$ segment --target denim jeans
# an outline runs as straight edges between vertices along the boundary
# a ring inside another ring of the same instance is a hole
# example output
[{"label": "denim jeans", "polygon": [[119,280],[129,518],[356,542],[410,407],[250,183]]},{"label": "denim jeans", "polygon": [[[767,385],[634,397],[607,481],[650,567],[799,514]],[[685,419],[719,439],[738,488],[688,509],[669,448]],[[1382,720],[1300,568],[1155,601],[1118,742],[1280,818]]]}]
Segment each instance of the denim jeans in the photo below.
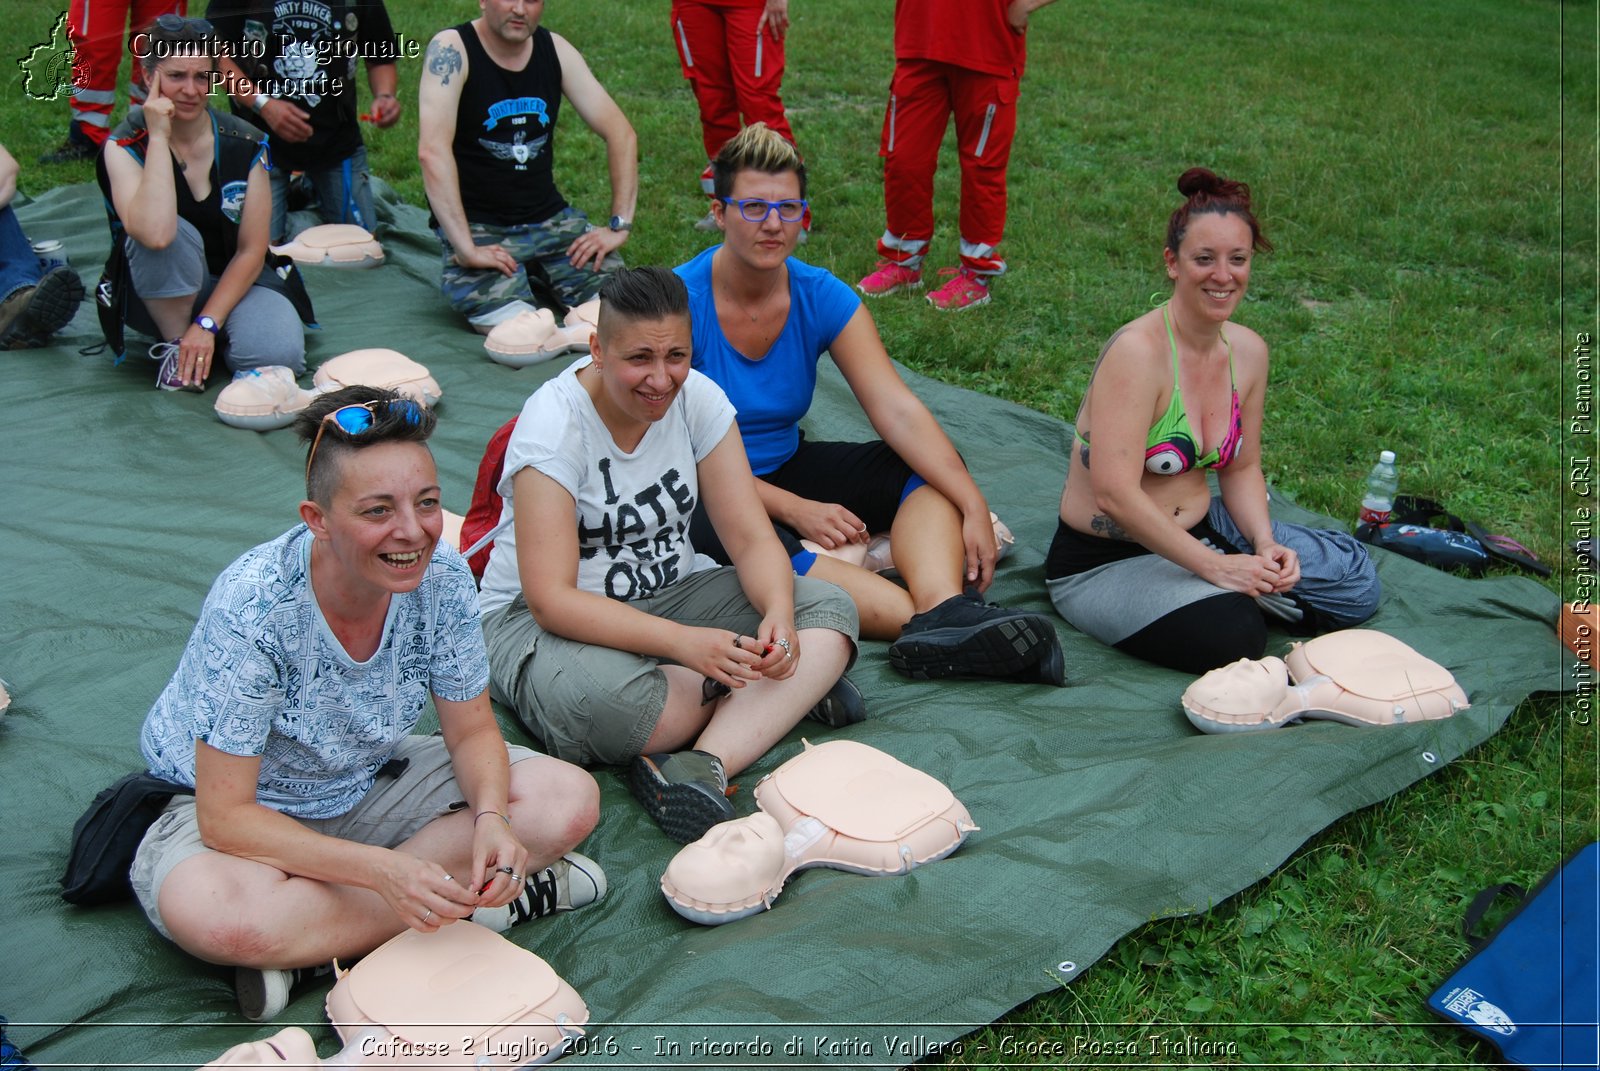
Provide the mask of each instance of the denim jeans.
[{"label": "denim jeans", "polygon": [[[372,202],[366,149],[363,145],[345,160],[322,169],[307,169],[304,173],[312,185],[317,197],[316,209],[323,223],[356,223],[370,232],[375,232],[375,216]],[[270,234],[274,244],[288,240],[288,196],[291,170],[275,164],[270,173],[273,204]]]},{"label": "denim jeans", "polygon": [[22,229],[10,204],[0,207],[0,301],[5,299],[24,287],[36,285],[42,274],[37,256]]}]

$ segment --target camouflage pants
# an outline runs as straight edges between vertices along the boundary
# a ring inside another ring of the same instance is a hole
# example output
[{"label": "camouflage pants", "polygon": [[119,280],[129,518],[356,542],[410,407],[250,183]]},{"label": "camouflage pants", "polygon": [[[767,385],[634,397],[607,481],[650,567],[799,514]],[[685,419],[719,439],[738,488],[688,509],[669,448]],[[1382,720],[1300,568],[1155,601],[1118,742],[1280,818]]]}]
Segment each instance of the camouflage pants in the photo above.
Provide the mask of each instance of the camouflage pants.
[{"label": "camouflage pants", "polygon": [[541,266],[557,298],[568,306],[580,304],[594,296],[609,275],[624,265],[622,260],[615,252],[606,257],[598,270],[574,268],[565,253],[570,244],[590,228],[585,214],[571,206],[539,223],[506,227],[475,223],[469,224],[475,245],[499,244],[520,264],[516,273],[508,277],[497,271],[464,269],[454,262],[454,248],[440,230],[442,265],[441,289],[450,306],[473,321],[517,300],[542,308],[549,305],[530,284],[527,266],[533,263]]}]

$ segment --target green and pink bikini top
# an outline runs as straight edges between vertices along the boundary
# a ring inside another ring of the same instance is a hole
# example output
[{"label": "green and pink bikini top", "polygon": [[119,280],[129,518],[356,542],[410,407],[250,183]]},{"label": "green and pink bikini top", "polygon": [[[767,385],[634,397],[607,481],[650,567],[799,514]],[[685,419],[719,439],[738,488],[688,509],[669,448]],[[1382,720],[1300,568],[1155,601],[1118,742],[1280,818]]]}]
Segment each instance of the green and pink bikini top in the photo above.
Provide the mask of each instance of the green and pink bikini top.
[{"label": "green and pink bikini top", "polygon": [[[1174,383],[1168,407],[1148,433],[1145,460],[1146,471],[1158,475],[1178,475],[1196,468],[1225,468],[1237,455],[1242,438],[1242,414],[1234,374],[1231,343],[1223,336],[1228,352],[1231,395],[1231,410],[1227,432],[1217,447],[1202,457],[1197,456],[1197,444],[1184,407],[1179,382],[1178,354],[1167,305],[1162,310],[1172,356]],[[1081,434],[1083,461],[1088,464],[1088,435]]]}]

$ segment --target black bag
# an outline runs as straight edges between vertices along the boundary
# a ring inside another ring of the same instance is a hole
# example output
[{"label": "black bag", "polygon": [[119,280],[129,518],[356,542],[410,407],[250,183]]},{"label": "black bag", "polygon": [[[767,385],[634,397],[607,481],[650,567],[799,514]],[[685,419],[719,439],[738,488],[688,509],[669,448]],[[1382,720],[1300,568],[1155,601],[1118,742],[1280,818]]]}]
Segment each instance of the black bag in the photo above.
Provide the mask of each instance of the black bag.
[{"label": "black bag", "polygon": [[84,906],[113,902],[133,895],[128,874],[142,838],[175,793],[193,795],[195,789],[158,778],[144,771],[127,775],[98,794],[75,824],[68,862],[60,881],[64,901]]}]

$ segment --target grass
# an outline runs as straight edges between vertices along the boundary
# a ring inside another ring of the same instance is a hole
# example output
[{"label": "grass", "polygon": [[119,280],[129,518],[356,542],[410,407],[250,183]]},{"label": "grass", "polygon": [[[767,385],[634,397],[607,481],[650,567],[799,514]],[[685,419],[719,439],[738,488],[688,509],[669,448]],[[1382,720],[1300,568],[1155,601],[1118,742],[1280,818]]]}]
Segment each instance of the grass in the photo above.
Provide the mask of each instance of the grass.
[{"label": "grass", "polygon": [[[1277,252],[1258,261],[1242,318],[1274,347],[1265,452],[1269,479],[1307,506],[1342,518],[1353,515],[1363,475],[1382,446],[1399,453],[1402,486],[1518,538],[1561,568],[1551,587],[1570,591],[1575,567],[1564,549],[1573,508],[1594,502],[1568,485],[1567,458],[1594,456],[1594,435],[1568,435],[1577,332],[1596,334],[1596,14],[1593,6],[1540,0],[1347,0],[1244,0],[1218,7],[1143,0],[1078,0],[1035,15],[1015,153],[1006,251],[1013,269],[983,312],[942,318],[918,301],[887,299],[872,306],[892,354],[920,372],[1072,419],[1101,341],[1163,287],[1159,246],[1177,174],[1197,162],[1252,183]],[[1549,696],[1525,702],[1497,738],[1399,797],[1335,823],[1268,879],[1199,917],[1150,922],[1077,980],[968,1038],[954,1064],[1020,1063],[1016,1042],[1084,1041],[1049,1064],[1146,1063],[1411,1066],[1489,1062],[1495,1054],[1429,1017],[1422,998],[1465,954],[1456,921],[1476,889],[1504,879],[1531,885],[1566,851],[1596,836],[1594,727],[1573,720],[1569,703]],[[810,169],[817,227],[803,256],[853,281],[870,268],[883,217],[877,143],[891,62],[888,0],[798,0],[784,95]],[[642,191],[630,263],[678,263],[698,245],[688,225],[704,211],[694,180],[703,165],[692,98],[674,66],[663,1],[551,2],[545,23],[577,43],[640,132]],[[569,112],[560,139],[557,174],[568,197],[596,218],[608,214],[603,152]],[[65,106],[25,101],[9,63],[0,138],[25,165],[61,138]],[[368,136],[374,168],[412,202],[424,201],[414,156],[416,63],[400,74],[407,114],[397,129]],[[473,14],[472,4],[398,0],[390,6],[398,29],[417,40]],[[934,264],[954,262],[955,159],[947,144],[937,186]],[[18,56],[47,34],[56,11],[9,3],[0,57]],[[24,191],[91,178],[89,165],[26,168]],[[1186,1036],[1231,1048],[1148,1055],[1150,1034],[1178,1046]]]}]

